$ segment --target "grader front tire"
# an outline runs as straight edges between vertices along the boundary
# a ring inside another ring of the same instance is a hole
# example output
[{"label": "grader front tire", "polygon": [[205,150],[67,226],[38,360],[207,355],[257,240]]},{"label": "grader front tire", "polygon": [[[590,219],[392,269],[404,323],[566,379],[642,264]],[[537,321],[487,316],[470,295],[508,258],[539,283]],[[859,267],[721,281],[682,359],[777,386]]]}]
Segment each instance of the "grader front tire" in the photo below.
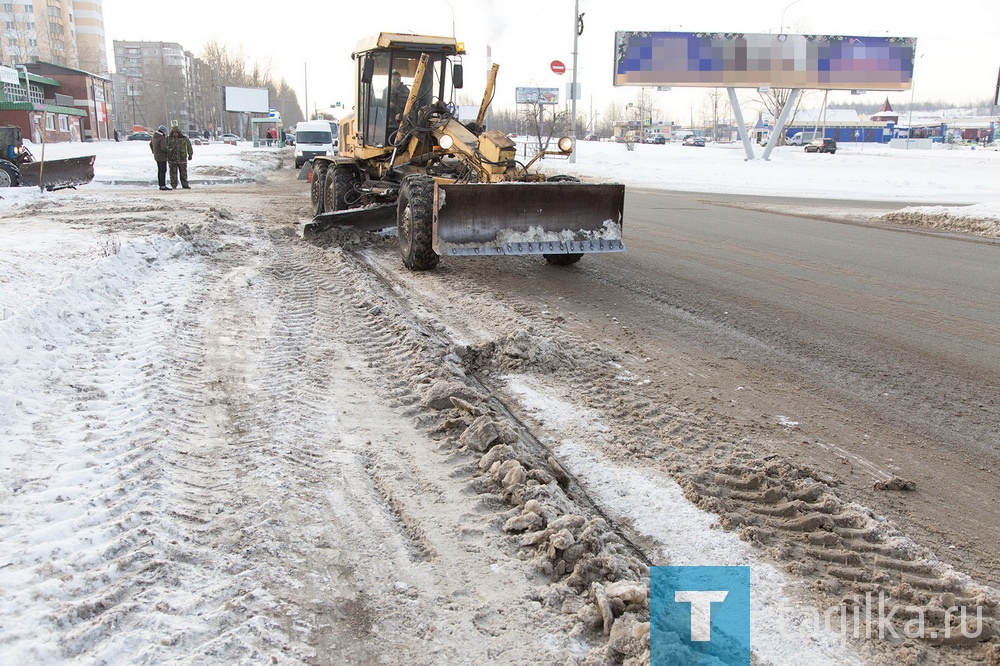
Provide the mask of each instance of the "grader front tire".
[{"label": "grader front tire", "polygon": [[568,266],[576,263],[582,259],[584,255],[581,253],[568,253],[566,254],[545,254],[543,255],[545,259],[549,264],[557,266]]},{"label": "grader front tire", "polygon": [[397,207],[397,229],[401,255],[404,265],[411,270],[418,271],[433,270],[438,265],[440,258],[433,250],[433,212],[434,180],[430,176],[412,175],[404,179],[399,191]]}]

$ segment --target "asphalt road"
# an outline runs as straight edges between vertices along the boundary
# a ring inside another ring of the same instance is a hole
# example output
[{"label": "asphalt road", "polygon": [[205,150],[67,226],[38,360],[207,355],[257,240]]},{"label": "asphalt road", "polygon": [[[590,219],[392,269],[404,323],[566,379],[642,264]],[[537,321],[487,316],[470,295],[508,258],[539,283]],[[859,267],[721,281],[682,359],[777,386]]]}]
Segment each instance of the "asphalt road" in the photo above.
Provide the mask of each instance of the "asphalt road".
[{"label": "asphalt road", "polygon": [[920,234],[711,205],[710,200],[648,192],[632,192],[628,204],[629,253],[622,256],[622,268],[655,290],[666,303],[765,347],[820,383],[877,403],[878,411],[894,411],[900,428],[910,427],[962,442],[970,451],[996,462],[998,454],[996,398],[1000,380],[1000,247],[965,237]]}]

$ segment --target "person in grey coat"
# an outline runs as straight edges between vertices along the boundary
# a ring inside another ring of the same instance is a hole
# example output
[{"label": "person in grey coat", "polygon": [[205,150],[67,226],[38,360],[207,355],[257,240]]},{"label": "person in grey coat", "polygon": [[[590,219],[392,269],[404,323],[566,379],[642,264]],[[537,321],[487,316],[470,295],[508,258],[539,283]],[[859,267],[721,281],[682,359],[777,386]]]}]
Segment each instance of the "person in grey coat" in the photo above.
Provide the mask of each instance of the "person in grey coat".
[{"label": "person in grey coat", "polygon": [[160,190],[168,190],[166,183],[167,166],[169,155],[166,134],[166,127],[162,124],[153,134],[150,143],[150,147],[157,165],[157,177]]}]

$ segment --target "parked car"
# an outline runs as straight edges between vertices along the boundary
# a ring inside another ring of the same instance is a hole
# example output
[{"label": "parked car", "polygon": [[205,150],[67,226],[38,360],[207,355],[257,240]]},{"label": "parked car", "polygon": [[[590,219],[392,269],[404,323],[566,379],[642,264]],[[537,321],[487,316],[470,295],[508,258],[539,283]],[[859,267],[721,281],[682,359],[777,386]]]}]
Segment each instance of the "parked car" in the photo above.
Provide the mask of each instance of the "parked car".
[{"label": "parked car", "polygon": [[132,141],[152,141],[152,135],[147,132],[134,132],[127,137],[127,140]]},{"label": "parked car", "polygon": [[240,137],[234,134],[226,133],[221,136],[222,141],[226,142],[227,141],[239,141]]},{"label": "parked car", "polygon": [[835,154],[837,147],[835,140],[828,138],[814,140],[805,146],[805,152],[810,153],[824,153]]},{"label": "parked car", "polygon": [[701,137],[689,136],[683,140],[682,145],[686,146],[690,146],[703,147],[706,145],[705,139]]},{"label": "parked car", "polygon": [[666,142],[666,137],[661,134],[658,134],[650,139],[650,143],[658,145],[664,145]]}]

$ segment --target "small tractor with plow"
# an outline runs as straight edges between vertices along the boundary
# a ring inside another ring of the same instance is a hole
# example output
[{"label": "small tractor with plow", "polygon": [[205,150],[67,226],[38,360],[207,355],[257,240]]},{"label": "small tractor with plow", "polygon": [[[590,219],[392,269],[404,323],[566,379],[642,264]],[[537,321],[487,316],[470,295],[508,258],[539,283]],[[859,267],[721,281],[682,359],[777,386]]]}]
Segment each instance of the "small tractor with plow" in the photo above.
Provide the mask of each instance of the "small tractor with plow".
[{"label": "small tractor with plow", "polygon": [[30,151],[23,144],[21,128],[17,126],[0,126],[0,187],[42,187],[48,191],[60,189],[71,188],[91,182],[94,177],[94,155],[64,159],[36,161]]},{"label": "small tractor with plow", "polygon": [[557,151],[541,151],[524,165],[517,158],[515,142],[502,132],[484,129],[484,121],[495,90],[498,65],[492,67],[476,120],[460,123],[453,94],[463,86],[463,44],[452,38],[388,33],[361,42],[354,53],[356,80],[354,112],[339,120],[340,153],[313,158],[310,174],[313,219],[302,227],[305,239],[337,227],[374,231],[396,227],[403,262],[410,270],[432,270],[443,256],[482,256],[539,254],[556,266],[574,264],[586,253],[625,251],[622,237],[624,186],[620,184],[586,184],[571,176],[548,176],[529,168],[546,155],[568,156],[575,147],[571,137],[560,138]]}]

